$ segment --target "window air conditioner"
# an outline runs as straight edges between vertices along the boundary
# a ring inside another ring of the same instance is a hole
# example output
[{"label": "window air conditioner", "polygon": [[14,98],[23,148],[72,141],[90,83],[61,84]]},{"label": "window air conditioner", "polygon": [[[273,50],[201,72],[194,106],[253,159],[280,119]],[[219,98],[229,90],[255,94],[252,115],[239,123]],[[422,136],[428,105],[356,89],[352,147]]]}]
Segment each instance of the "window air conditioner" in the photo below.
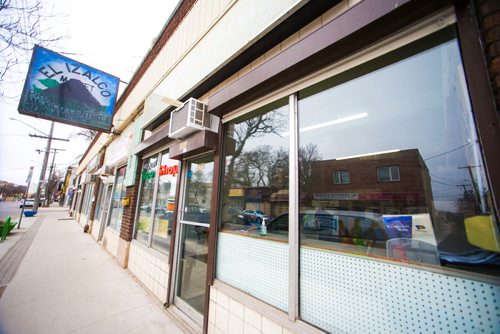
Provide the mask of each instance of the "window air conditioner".
[{"label": "window air conditioner", "polygon": [[207,106],[194,98],[190,98],[179,107],[172,112],[170,120],[169,137],[176,139],[181,139],[193,133],[203,130],[211,130],[214,121],[219,119],[215,116],[207,113]]}]

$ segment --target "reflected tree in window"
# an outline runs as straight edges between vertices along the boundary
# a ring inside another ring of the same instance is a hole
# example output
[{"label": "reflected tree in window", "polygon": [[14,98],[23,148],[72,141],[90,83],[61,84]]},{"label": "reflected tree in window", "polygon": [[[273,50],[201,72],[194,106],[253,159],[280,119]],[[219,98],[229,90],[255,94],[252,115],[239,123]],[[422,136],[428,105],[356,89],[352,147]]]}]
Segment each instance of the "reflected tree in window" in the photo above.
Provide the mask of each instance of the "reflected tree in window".
[{"label": "reflected tree in window", "polygon": [[299,147],[298,155],[299,161],[299,170],[300,190],[304,195],[305,203],[311,203],[313,196],[313,175],[312,171],[313,167],[313,163],[316,161],[322,160],[322,157],[320,153],[317,145],[313,143],[309,143],[305,146]]},{"label": "reflected tree in window", "polygon": [[[284,112],[280,110],[273,110],[273,111],[248,119],[240,123],[235,125],[234,130],[235,147],[234,151],[229,159],[226,170],[227,179],[230,183],[226,190],[227,193],[232,186],[239,185],[241,181],[245,186],[256,185],[254,181],[264,182],[263,178],[265,174],[261,174],[263,170],[260,165],[265,164],[264,160],[270,160],[265,152],[271,149],[265,147],[244,152],[245,145],[249,139],[258,138],[273,133],[279,135],[281,132],[286,131],[287,118]],[[251,162],[253,165],[245,165],[246,162]],[[254,170],[255,166],[259,166],[258,170]],[[236,177],[239,176],[244,178]]]},{"label": "reflected tree in window", "polygon": [[195,203],[200,203],[199,198],[205,198],[208,191],[207,182],[209,182],[209,180],[202,170],[198,170],[193,172],[192,180],[189,186],[189,198],[194,200]]}]

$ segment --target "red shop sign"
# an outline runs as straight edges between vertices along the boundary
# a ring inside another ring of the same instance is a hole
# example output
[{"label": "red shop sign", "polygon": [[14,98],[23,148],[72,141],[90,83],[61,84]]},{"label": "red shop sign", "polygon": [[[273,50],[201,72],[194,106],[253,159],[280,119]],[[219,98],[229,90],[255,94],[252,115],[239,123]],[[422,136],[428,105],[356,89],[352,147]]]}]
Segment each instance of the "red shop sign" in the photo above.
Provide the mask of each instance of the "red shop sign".
[{"label": "red shop sign", "polygon": [[170,175],[175,176],[177,175],[179,166],[178,165],[170,166],[165,165],[161,165],[160,167],[159,174],[160,176],[165,175]]}]

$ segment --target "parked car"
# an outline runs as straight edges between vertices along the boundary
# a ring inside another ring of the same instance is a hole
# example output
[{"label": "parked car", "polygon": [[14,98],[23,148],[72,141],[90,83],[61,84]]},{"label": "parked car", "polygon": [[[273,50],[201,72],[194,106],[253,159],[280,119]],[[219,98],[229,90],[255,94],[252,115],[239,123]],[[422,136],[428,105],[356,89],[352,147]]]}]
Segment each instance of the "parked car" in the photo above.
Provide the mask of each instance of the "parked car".
[{"label": "parked car", "polygon": [[[24,203],[26,203],[26,208],[32,208],[35,203],[35,199],[33,198],[28,198],[27,197],[26,202],[23,201],[25,200],[21,200],[21,204],[19,204],[19,208],[22,208]],[[40,200],[38,202],[38,206],[42,206],[43,202],[44,200],[45,202],[45,198],[40,198]]]},{"label": "parked car", "polygon": [[247,209],[248,210],[243,210],[241,214],[243,217],[244,221],[246,221],[253,222],[257,224],[261,224],[263,220],[268,221],[268,217],[266,214],[259,210],[255,210]]},{"label": "parked car", "polygon": [[187,204],[184,208],[183,220],[207,224],[209,224],[210,215],[209,210],[205,207],[199,204]]},{"label": "parked car", "polygon": [[[300,213],[300,231],[301,237],[306,238],[337,242],[359,244],[373,244],[379,242],[385,242],[389,238],[383,223],[382,215],[374,213],[352,211],[332,210],[307,210]],[[268,233],[288,234],[289,218],[287,212],[266,223]]]}]

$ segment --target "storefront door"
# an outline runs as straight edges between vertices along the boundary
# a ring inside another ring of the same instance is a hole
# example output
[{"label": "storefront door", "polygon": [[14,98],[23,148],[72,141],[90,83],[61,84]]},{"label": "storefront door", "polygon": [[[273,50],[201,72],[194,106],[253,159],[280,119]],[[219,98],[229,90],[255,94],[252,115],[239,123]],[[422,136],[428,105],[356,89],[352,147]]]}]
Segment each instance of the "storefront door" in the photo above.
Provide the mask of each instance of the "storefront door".
[{"label": "storefront door", "polygon": [[174,304],[194,320],[201,324],[203,320],[204,305],[205,301],[209,228],[211,201],[213,173],[213,155],[189,160],[184,163],[184,177],[180,216],[176,248],[176,262]]},{"label": "storefront door", "polygon": [[102,239],[107,222],[107,219],[110,205],[110,201],[113,185],[112,187],[112,184],[107,186],[105,192],[104,197],[104,201],[102,204],[102,210],[100,218],[100,227],[98,237],[98,241],[102,243]]}]

